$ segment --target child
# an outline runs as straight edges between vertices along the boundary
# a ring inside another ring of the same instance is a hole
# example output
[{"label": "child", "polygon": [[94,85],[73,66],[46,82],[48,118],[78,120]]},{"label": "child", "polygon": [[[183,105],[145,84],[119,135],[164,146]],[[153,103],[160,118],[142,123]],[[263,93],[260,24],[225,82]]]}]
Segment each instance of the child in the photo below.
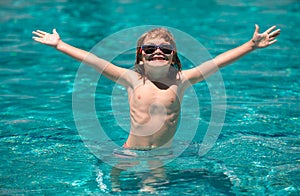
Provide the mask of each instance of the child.
[{"label": "child", "polygon": [[138,150],[150,150],[159,147],[170,145],[177,128],[180,111],[181,101],[185,90],[191,85],[201,81],[221,68],[237,60],[248,53],[258,48],[264,48],[276,42],[276,38],[280,33],[280,29],[275,30],[276,26],[273,26],[263,33],[259,35],[259,27],[255,24],[255,30],[251,40],[238,47],[223,53],[208,61],[198,66],[188,70],[181,70],[182,66],[177,54],[176,44],[174,38],[170,32],[163,28],[156,28],[146,33],[140,37],[137,44],[135,69],[131,70],[119,67],[86,51],[74,47],[62,41],[58,33],[53,28],[53,35],[39,30],[33,32],[35,41],[51,46],[68,55],[93,67],[109,79],[122,85],[127,88],[130,110],[131,126],[129,135],[123,147]]}]

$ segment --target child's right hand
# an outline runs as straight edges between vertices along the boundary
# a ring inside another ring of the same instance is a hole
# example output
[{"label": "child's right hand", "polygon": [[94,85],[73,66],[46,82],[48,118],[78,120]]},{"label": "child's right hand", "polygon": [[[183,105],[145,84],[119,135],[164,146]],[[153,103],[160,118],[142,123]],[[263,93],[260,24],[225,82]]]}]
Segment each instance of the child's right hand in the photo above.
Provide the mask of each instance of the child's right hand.
[{"label": "child's right hand", "polygon": [[40,30],[33,31],[32,33],[37,36],[31,37],[36,41],[50,46],[57,47],[58,44],[60,40],[60,36],[59,35],[56,31],[56,29],[53,29],[53,34],[48,33]]}]

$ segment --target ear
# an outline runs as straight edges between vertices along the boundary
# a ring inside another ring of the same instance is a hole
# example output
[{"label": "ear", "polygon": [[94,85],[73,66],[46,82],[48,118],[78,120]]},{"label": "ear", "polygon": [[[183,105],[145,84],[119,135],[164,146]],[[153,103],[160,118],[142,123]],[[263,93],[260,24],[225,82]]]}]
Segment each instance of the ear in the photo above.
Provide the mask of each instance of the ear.
[{"label": "ear", "polygon": [[138,47],[136,50],[136,60],[135,64],[140,64],[141,61],[142,63],[142,51],[141,47]]}]

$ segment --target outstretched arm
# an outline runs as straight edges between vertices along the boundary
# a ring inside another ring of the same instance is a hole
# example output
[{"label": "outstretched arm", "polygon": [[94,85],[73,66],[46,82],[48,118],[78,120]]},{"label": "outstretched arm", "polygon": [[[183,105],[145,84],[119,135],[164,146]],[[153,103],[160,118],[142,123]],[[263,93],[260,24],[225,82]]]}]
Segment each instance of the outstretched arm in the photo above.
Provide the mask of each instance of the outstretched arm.
[{"label": "outstretched arm", "polygon": [[255,24],[255,30],[252,39],[242,45],[230,50],[223,53],[217,56],[213,59],[202,64],[192,69],[188,70],[184,72],[185,77],[189,80],[189,82],[193,84],[202,80],[209,76],[215,72],[219,69],[239,59],[250,52],[258,48],[264,48],[275,43],[277,41],[276,38],[280,33],[280,29],[275,30],[276,26],[273,26],[267,30],[263,33],[259,34],[259,26]]},{"label": "outstretched arm", "polygon": [[79,61],[83,62],[91,66],[110,79],[114,81],[122,84],[126,86],[130,85],[129,70],[116,66],[105,60],[100,58],[95,55],[91,53],[72,46],[66,43],[61,40],[59,35],[56,30],[57,29],[53,29],[53,33],[52,34],[39,30],[31,32],[35,35],[33,39],[38,42],[46,45],[51,46],[64,53]]},{"label": "outstretched arm", "polygon": [[273,44],[278,40],[274,39],[280,34],[280,29],[273,31],[276,27],[277,26],[273,26],[260,35],[259,32],[259,26],[255,25],[256,28],[252,39],[244,44],[238,47],[223,53],[214,58],[214,63],[220,68],[225,66],[237,60],[248,53],[258,48],[263,48]]}]

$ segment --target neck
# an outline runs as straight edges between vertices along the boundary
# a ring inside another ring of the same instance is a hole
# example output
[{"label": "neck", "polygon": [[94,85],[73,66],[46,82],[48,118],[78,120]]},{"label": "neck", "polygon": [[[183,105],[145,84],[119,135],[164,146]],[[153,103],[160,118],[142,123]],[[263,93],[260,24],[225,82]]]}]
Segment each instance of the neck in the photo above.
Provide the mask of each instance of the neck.
[{"label": "neck", "polygon": [[176,80],[176,78],[170,78],[170,73],[168,72],[159,72],[161,73],[152,74],[154,73],[150,74],[148,73],[146,76],[146,78],[150,81],[156,86],[160,89],[164,90],[169,88]]},{"label": "neck", "polygon": [[152,72],[148,72],[150,73],[146,73],[147,78],[151,81],[156,81],[161,82],[167,79],[168,77],[168,72],[158,72],[154,73]]},{"label": "neck", "polygon": [[169,71],[170,66],[155,67],[149,66],[145,66],[145,74],[148,79],[152,81],[155,81],[162,82],[168,79],[169,75],[169,73],[170,69]]}]

